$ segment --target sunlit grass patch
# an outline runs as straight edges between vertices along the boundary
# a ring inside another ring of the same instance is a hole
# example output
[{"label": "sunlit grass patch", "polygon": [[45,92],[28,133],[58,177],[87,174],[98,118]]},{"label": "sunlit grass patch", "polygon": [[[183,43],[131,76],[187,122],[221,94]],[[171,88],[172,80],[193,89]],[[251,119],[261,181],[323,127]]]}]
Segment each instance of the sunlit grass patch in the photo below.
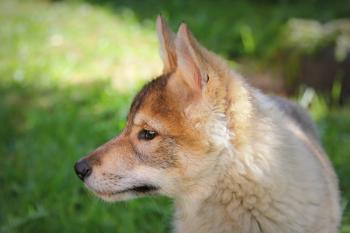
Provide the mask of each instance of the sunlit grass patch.
[{"label": "sunlit grass patch", "polygon": [[135,86],[140,81],[152,78],[158,74],[161,68],[154,25],[147,22],[140,24],[131,11],[126,9],[117,14],[112,14],[108,8],[92,6],[88,4],[68,3],[52,3],[32,1],[8,1],[0,1],[0,39],[1,43],[0,54],[0,73],[7,75],[1,79],[14,80],[20,82],[40,82],[48,84],[52,82],[59,84],[90,82],[103,79],[112,79],[112,83],[119,91],[125,91]]}]

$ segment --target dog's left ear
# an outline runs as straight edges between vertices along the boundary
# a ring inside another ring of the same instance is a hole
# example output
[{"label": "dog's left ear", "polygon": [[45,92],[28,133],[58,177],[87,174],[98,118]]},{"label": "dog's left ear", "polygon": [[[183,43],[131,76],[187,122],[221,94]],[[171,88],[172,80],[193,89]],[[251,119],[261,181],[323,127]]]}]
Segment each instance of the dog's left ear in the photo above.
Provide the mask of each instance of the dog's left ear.
[{"label": "dog's left ear", "polygon": [[181,74],[187,84],[195,93],[195,94],[199,94],[203,88],[208,82],[209,78],[205,70],[205,62],[203,56],[201,52],[201,47],[192,34],[188,28],[186,24],[182,23],[179,28],[175,42],[176,49],[177,63],[177,69]]},{"label": "dog's left ear", "polygon": [[174,40],[175,40],[175,35],[171,30],[166,23],[164,19],[160,14],[157,19],[157,32],[160,45],[160,53],[163,63],[164,67],[163,68],[163,73],[168,73],[174,71],[175,71],[177,64],[177,60],[176,56]]}]

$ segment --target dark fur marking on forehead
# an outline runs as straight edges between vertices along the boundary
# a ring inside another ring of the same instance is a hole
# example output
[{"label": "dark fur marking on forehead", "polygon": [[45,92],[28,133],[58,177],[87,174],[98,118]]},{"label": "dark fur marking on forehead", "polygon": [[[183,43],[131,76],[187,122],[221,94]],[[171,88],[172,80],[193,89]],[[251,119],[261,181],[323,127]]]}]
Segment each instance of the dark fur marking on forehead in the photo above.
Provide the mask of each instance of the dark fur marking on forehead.
[{"label": "dark fur marking on forehead", "polygon": [[129,112],[128,119],[128,123],[130,124],[135,116],[136,113],[140,108],[144,102],[147,96],[154,91],[161,90],[165,88],[167,84],[169,78],[171,74],[166,74],[160,76],[146,84],[138,93],[135,97],[131,105]]}]

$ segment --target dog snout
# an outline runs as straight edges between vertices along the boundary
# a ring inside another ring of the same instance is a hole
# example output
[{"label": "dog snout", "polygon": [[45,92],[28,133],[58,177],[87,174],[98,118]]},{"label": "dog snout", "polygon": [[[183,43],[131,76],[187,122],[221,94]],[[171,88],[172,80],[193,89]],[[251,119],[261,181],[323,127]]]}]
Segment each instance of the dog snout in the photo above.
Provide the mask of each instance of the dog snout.
[{"label": "dog snout", "polygon": [[92,173],[92,168],[88,161],[85,159],[84,159],[77,162],[76,163],[74,167],[76,173],[79,178],[83,181]]}]

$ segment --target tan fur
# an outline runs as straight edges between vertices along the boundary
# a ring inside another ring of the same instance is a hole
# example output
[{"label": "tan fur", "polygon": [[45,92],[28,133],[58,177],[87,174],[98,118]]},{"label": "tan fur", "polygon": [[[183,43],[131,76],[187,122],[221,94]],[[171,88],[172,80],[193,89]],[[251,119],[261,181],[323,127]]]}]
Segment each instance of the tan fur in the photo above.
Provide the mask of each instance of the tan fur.
[{"label": "tan fur", "polygon": [[[84,182],[95,193],[102,198],[109,201],[123,200],[145,195],[161,194],[175,199],[176,212],[174,218],[174,227],[176,232],[190,233],[195,232],[222,233],[226,232],[245,233],[333,233],[337,232],[341,216],[337,178],[329,161],[319,142],[310,119],[305,112],[293,104],[264,95],[246,83],[242,77],[230,69],[224,60],[201,46],[194,38],[186,25],[182,24],[176,37],[169,29],[162,18],[158,18],[157,27],[165,73],[145,86],[136,97],[131,107],[126,128],[119,136],[98,149],[86,158],[93,166],[93,172]],[[141,140],[138,135],[145,129],[157,132],[157,136],[151,140]],[[129,189],[142,185],[152,186],[154,189],[142,192]]]}]

